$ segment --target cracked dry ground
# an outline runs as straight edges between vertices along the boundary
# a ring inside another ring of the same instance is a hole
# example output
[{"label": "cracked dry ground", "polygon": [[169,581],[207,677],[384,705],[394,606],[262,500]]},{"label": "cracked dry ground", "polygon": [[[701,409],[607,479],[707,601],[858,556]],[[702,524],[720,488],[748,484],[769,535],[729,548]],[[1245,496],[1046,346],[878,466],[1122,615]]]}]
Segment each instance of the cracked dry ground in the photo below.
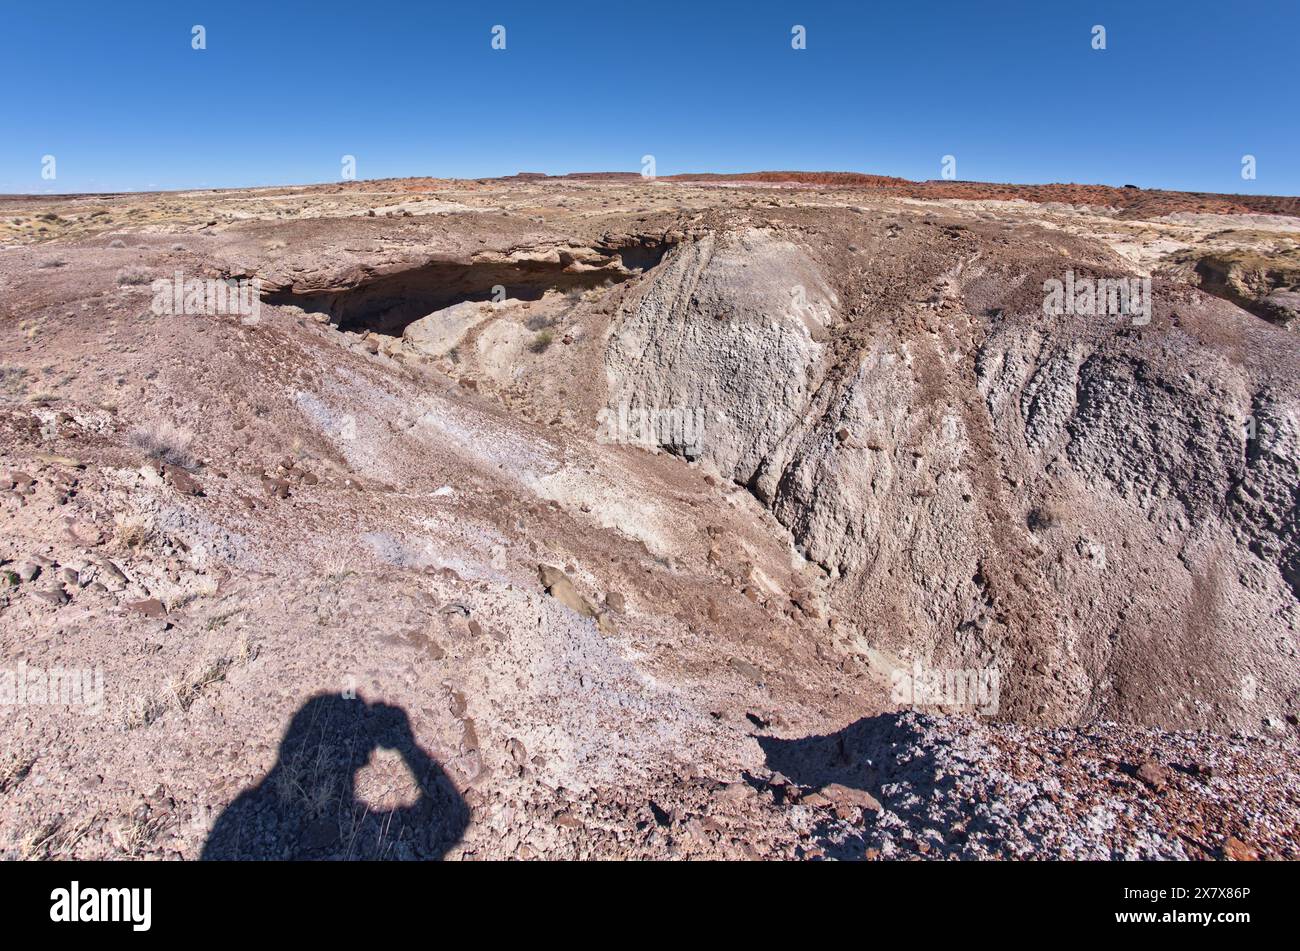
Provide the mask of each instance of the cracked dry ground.
[{"label": "cracked dry ground", "polygon": [[[830,182],[406,181],[246,191],[0,199],[0,572],[1,698],[0,853],[7,857],[1295,858],[1300,799],[1296,757],[1300,351],[1291,317],[1300,219],[1162,194],[1157,208],[1088,206],[970,195],[887,194]],[[1152,277],[1152,320],[1044,316],[1042,282],[1065,274]],[[911,667],[999,670],[998,714],[899,709],[890,685]],[[153,280],[257,277],[265,300],[257,314],[155,314]],[[93,704],[38,703],[29,688],[52,669],[102,673],[103,697]],[[648,444],[625,438],[647,410],[670,414]]]}]

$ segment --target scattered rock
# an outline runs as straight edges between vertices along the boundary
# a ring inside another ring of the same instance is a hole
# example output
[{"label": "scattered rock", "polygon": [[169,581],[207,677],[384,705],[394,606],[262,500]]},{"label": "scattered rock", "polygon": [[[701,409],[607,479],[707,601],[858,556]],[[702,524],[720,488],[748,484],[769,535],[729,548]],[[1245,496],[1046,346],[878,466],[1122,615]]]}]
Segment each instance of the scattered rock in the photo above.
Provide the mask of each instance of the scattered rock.
[{"label": "scattered rock", "polygon": [[1224,853],[1227,858],[1234,861],[1258,861],[1258,855],[1257,851],[1234,836],[1228,836],[1224,844]]},{"label": "scattered rock", "polygon": [[539,577],[547,594],[571,609],[587,617],[597,617],[597,611],[579,593],[569,578],[561,569],[543,564],[538,564]]},{"label": "scattered rock", "polygon": [[32,592],[33,596],[53,606],[61,606],[67,604],[70,600],[68,595],[61,584],[58,584],[46,590],[40,590]]},{"label": "scattered rock", "polygon": [[262,486],[264,491],[269,497],[280,499],[287,499],[289,496],[290,484],[287,480],[276,478],[262,478]]},{"label": "scattered rock", "polygon": [[111,583],[110,590],[120,590],[128,584],[129,580],[125,573],[113,562],[106,558],[100,557],[96,563],[101,568],[105,575],[107,580]]},{"label": "scattered rock", "polygon": [[874,813],[880,812],[883,808],[880,802],[871,794],[865,790],[851,787],[838,783],[832,783],[821,789],[820,794],[829,802],[841,819],[849,819],[855,810]]},{"label": "scattered rock", "polygon": [[715,791],[715,798],[725,802],[738,803],[754,797],[755,791],[748,783],[741,781],[723,785]]},{"label": "scattered rock", "polygon": [[141,614],[148,618],[158,619],[164,617],[166,613],[166,609],[162,602],[154,597],[148,599],[132,602],[126,605],[127,609]]},{"label": "scattered rock", "polygon": [[737,658],[733,658],[729,661],[732,667],[739,674],[758,686],[764,683],[765,678],[760,668],[750,662]]},{"label": "scattered rock", "polygon": [[1168,768],[1154,761],[1146,761],[1138,767],[1135,774],[1139,780],[1156,790],[1163,789],[1170,781],[1172,774]]},{"label": "scattered rock", "polygon": [[202,486],[191,474],[181,467],[166,463],[163,467],[163,473],[167,481],[182,495],[199,496],[204,494]]}]

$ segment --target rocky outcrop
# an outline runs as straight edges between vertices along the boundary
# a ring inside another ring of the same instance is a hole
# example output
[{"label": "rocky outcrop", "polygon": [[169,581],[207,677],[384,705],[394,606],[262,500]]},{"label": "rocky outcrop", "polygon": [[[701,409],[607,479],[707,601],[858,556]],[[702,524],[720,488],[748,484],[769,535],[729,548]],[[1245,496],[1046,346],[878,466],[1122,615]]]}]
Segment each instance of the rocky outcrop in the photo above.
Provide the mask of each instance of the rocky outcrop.
[{"label": "rocky outcrop", "polygon": [[606,355],[609,408],[700,408],[706,421],[696,454],[754,493],[788,529],[800,552],[825,572],[827,595],[874,663],[886,676],[917,660],[942,669],[999,669],[1002,676],[1002,713],[1020,719],[1063,722],[1103,717],[1172,726],[1250,726],[1294,704],[1300,683],[1296,651],[1299,361],[1277,330],[1238,309],[1190,292],[1163,288],[1149,333],[1107,318],[1048,317],[1006,294],[1005,306],[973,308],[964,298],[965,284],[977,281],[986,299],[990,280],[976,268],[951,270],[941,294],[862,326],[841,317],[842,274],[822,263],[814,242],[751,228],[713,234],[678,249],[628,304],[611,329]]},{"label": "rocky outcrop", "polygon": [[1266,254],[1237,250],[1230,252],[1205,255],[1195,261],[1195,270],[1203,289],[1284,328],[1295,329],[1300,323],[1300,253],[1294,251]]},{"label": "rocky outcrop", "polygon": [[615,416],[629,412],[669,418],[700,412],[704,414],[702,446],[721,473],[747,484],[786,434],[798,425],[819,380],[826,329],[837,307],[833,294],[806,253],[790,242],[758,229],[736,234],[710,234],[673,252],[659,267],[634,308],[611,331],[606,361],[610,410]]}]

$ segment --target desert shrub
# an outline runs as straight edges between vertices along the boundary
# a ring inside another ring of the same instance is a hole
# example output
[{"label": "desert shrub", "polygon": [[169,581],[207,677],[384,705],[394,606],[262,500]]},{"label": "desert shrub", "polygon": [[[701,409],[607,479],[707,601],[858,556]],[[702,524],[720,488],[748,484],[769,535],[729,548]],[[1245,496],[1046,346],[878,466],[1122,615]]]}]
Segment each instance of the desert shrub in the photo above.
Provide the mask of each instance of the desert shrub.
[{"label": "desert shrub", "polygon": [[553,342],[554,336],[549,330],[543,330],[535,336],[529,345],[529,350],[534,353],[541,353],[546,351]]},{"label": "desert shrub", "polygon": [[142,516],[133,514],[129,515],[118,514],[114,516],[116,540],[121,547],[129,549],[145,548],[155,536],[155,528],[151,520]]},{"label": "desert shrub", "polygon": [[191,469],[195,462],[188,449],[193,437],[189,431],[178,427],[166,420],[133,429],[129,437],[130,444],[141,450],[148,456],[156,461]]},{"label": "desert shrub", "polygon": [[119,285],[140,285],[149,283],[150,279],[148,272],[141,268],[137,267],[127,267],[119,271],[115,279]]},{"label": "desert shrub", "polygon": [[27,368],[19,366],[0,364],[0,389],[12,395],[19,395],[26,391],[27,380]]}]

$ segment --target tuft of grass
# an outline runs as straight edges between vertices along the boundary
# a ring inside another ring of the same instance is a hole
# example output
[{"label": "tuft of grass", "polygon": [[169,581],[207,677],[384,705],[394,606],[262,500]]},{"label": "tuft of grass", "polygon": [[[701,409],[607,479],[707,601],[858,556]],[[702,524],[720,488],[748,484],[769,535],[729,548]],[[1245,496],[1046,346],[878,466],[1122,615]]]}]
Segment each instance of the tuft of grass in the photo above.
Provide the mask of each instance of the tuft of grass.
[{"label": "tuft of grass", "polygon": [[210,686],[223,682],[230,671],[251,663],[259,655],[259,646],[246,636],[241,636],[226,652],[218,654],[205,654],[188,670],[170,679],[162,691],[152,695],[134,695],[118,712],[119,725],[127,731],[152,724],[162,717],[173,702],[182,713],[187,712],[200,695]]},{"label": "tuft of grass", "polygon": [[25,367],[0,364],[0,389],[12,396],[20,396],[25,393],[27,384],[26,380],[28,372]]},{"label": "tuft of grass", "polygon": [[62,858],[71,858],[76,845],[84,838],[98,819],[98,814],[93,812],[79,819],[71,822],[58,818],[44,823],[25,836],[19,847],[20,857],[24,860]]},{"label": "tuft of grass", "polygon": [[116,716],[119,727],[125,732],[148,726],[157,721],[166,711],[166,704],[161,697],[136,694],[120,703]]},{"label": "tuft of grass", "polygon": [[8,759],[0,768],[0,793],[6,793],[15,788],[27,777],[36,761],[35,757],[15,753],[10,755]]},{"label": "tuft of grass", "polygon": [[117,514],[115,518],[115,532],[118,543],[123,547],[131,549],[144,548],[154,536],[154,527],[151,520],[137,515],[127,515]]},{"label": "tuft of grass", "polygon": [[126,855],[133,858],[141,857],[149,846],[153,844],[158,835],[173,824],[175,818],[164,813],[141,815],[125,818],[118,839],[118,844]]},{"label": "tuft of grass", "polygon": [[553,333],[549,330],[543,330],[537,334],[529,344],[528,349],[532,352],[538,354],[545,352],[551,345],[554,339]]},{"label": "tuft of grass", "polygon": [[131,445],[141,450],[150,458],[162,463],[172,464],[190,470],[194,465],[194,460],[188,449],[194,437],[190,431],[164,420],[133,429],[128,438]]},{"label": "tuft of grass", "polygon": [[186,712],[206,687],[223,681],[229,671],[235,664],[235,658],[230,656],[221,656],[204,660],[182,676],[174,678],[168,683],[168,689],[180,710]]},{"label": "tuft of grass", "polygon": [[130,286],[146,284],[150,282],[150,277],[148,272],[141,268],[137,267],[128,267],[120,270],[116,276],[116,280],[119,285],[126,285]]}]

